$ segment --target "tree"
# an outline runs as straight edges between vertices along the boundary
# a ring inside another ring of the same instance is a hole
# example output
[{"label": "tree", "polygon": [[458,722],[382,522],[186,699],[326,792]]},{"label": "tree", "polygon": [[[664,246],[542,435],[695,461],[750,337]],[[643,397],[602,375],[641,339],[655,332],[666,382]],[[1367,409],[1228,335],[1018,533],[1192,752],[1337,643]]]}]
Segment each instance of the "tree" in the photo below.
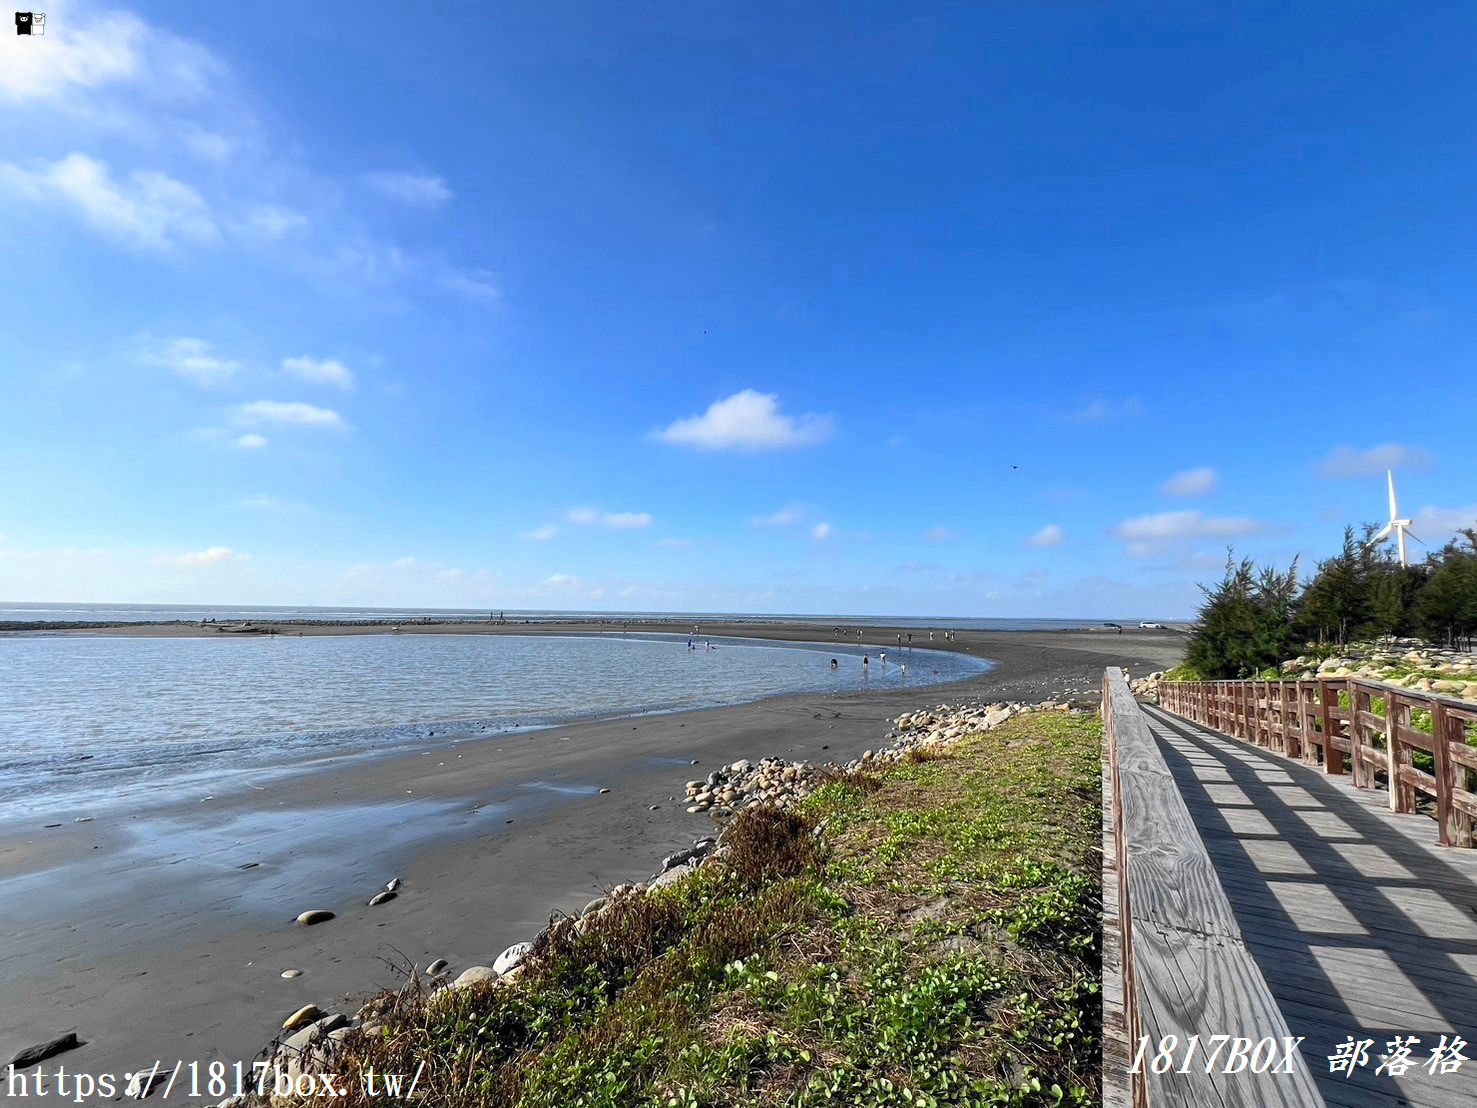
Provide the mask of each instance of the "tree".
[{"label": "tree", "polygon": [[1284,660],[1291,638],[1291,615],[1296,593],[1297,561],[1283,574],[1269,567],[1258,572],[1250,558],[1236,562],[1233,550],[1229,550],[1224,579],[1214,588],[1201,587],[1207,598],[1200,608],[1198,623],[1187,647],[1186,662],[1208,679],[1249,677]]},{"label": "tree", "polygon": [[1467,649],[1471,649],[1472,640],[1477,634],[1477,530],[1467,529],[1462,532],[1468,543],[1468,550],[1455,541],[1448,543],[1436,560],[1438,564],[1415,597],[1414,612],[1419,627],[1426,637],[1443,639],[1451,645],[1464,641]]}]

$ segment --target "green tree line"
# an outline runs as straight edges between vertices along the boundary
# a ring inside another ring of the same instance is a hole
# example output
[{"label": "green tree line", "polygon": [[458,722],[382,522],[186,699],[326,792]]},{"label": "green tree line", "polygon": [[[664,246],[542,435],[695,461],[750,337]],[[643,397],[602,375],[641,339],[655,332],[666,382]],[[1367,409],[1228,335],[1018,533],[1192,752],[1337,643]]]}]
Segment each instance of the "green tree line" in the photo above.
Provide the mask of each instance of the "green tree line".
[{"label": "green tree line", "polygon": [[1353,527],[1346,528],[1341,552],[1318,563],[1315,574],[1299,587],[1297,560],[1284,572],[1229,553],[1225,575],[1219,585],[1200,585],[1205,597],[1186,653],[1186,668],[1206,679],[1248,678],[1310,648],[1336,647],[1389,635],[1418,637],[1470,650],[1477,635],[1477,527],[1464,529],[1440,550],[1430,552],[1423,562],[1402,567],[1389,552],[1370,541],[1375,528],[1367,524],[1358,540]]}]

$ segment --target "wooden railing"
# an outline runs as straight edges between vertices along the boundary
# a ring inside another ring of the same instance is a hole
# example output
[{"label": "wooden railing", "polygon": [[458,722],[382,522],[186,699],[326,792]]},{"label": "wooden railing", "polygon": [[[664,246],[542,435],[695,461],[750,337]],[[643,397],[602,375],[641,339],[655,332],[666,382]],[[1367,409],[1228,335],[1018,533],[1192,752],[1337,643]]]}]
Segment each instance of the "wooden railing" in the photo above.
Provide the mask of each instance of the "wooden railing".
[{"label": "wooden railing", "polygon": [[1226,1065],[1156,1065],[1154,1058],[1164,1044],[1183,1047],[1196,1035],[1209,1046],[1212,1036],[1284,1044],[1291,1038],[1284,1018],[1244,940],[1231,907],[1183,799],[1121,669],[1108,668],[1103,682],[1104,760],[1104,1105],[1142,1108],[1262,1105],[1313,1108],[1325,1104],[1301,1058],[1295,1059],[1290,1072],[1224,1072]]},{"label": "wooden railing", "polygon": [[[1477,814],[1477,747],[1468,744],[1468,729],[1477,719],[1477,704],[1353,677],[1295,681],[1221,681],[1160,683],[1159,702],[1167,711],[1311,765],[1321,764],[1331,776],[1349,772],[1356,788],[1379,788],[1383,776],[1392,812],[1415,813],[1421,796],[1432,800],[1440,844],[1473,847]],[[1430,733],[1411,725],[1413,712],[1428,712],[1432,728]],[[1417,750],[1429,755],[1428,769],[1414,764]]]}]

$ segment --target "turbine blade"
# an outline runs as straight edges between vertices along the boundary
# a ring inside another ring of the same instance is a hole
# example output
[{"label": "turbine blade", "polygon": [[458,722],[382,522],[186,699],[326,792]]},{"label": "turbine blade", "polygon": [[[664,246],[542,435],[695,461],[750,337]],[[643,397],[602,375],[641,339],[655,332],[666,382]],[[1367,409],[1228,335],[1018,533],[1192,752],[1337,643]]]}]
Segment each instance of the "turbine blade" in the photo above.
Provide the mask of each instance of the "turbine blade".
[{"label": "turbine blade", "polygon": [[1393,480],[1393,472],[1387,470],[1387,475],[1389,491],[1390,519],[1394,520],[1398,518],[1398,514],[1395,488]]},{"label": "turbine blade", "polygon": [[1394,525],[1388,523],[1384,528],[1375,534],[1370,541],[1371,546],[1389,535]]},{"label": "turbine blade", "polygon": [[1408,529],[1406,529],[1405,534],[1410,538],[1421,544],[1423,546],[1427,546],[1424,541],[1419,539],[1416,535]]}]

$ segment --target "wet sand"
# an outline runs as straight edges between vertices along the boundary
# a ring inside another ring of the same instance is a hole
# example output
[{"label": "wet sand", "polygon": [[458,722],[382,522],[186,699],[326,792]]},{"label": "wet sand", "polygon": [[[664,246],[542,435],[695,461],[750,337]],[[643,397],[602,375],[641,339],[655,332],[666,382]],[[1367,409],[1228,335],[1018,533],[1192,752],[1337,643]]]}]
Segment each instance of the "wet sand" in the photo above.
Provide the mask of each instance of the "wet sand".
[{"label": "wet sand", "polygon": [[[1026,700],[1095,693],[1105,665],[1125,665],[1136,675],[1177,663],[1186,639],[1175,631],[960,632],[951,644],[911,628],[915,646],[958,650],[997,662],[988,674],[947,685],[779,697],[750,704],[471,739],[451,733],[437,746],[387,758],[322,760],[264,789],[182,799],[176,807],[45,829],[41,818],[0,830],[0,1059],[70,1029],[88,1044],[53,1060],[89,1073],[118,1072],[159,1061],[249,1061],[289,1013],[309,1002],[329,1007],[348,995],[399,983],[399,966],[445,957],[454,970],[489,962],[508,945],[537,933],[553,910],[573,911],[613,884],[651,877],[665,854],[712,830],[710,818],[684,812],[683,784],[735,759],[768,756],[845,761],[880,745],[893,717],[922,706],[978,700]],[[828,626],[741,623],[701,625],[701,634],[835,642]],[[401,624],[401,634],[619,630],[619,624],[479,624]],[[877,627],[842,638],[890,652],[905,629]],[[122,634],[218,634],[206,624],[108,628]],[[291,626],[305,634],[388,633],[388,627]],[[365,902],[396,875],[404,882],[395,901],[369,909]],[[338,918],[309,928],[292,921],[306,908],[330,908]],[[631,623],[631,630],[690,630],[691,625]]]}]

